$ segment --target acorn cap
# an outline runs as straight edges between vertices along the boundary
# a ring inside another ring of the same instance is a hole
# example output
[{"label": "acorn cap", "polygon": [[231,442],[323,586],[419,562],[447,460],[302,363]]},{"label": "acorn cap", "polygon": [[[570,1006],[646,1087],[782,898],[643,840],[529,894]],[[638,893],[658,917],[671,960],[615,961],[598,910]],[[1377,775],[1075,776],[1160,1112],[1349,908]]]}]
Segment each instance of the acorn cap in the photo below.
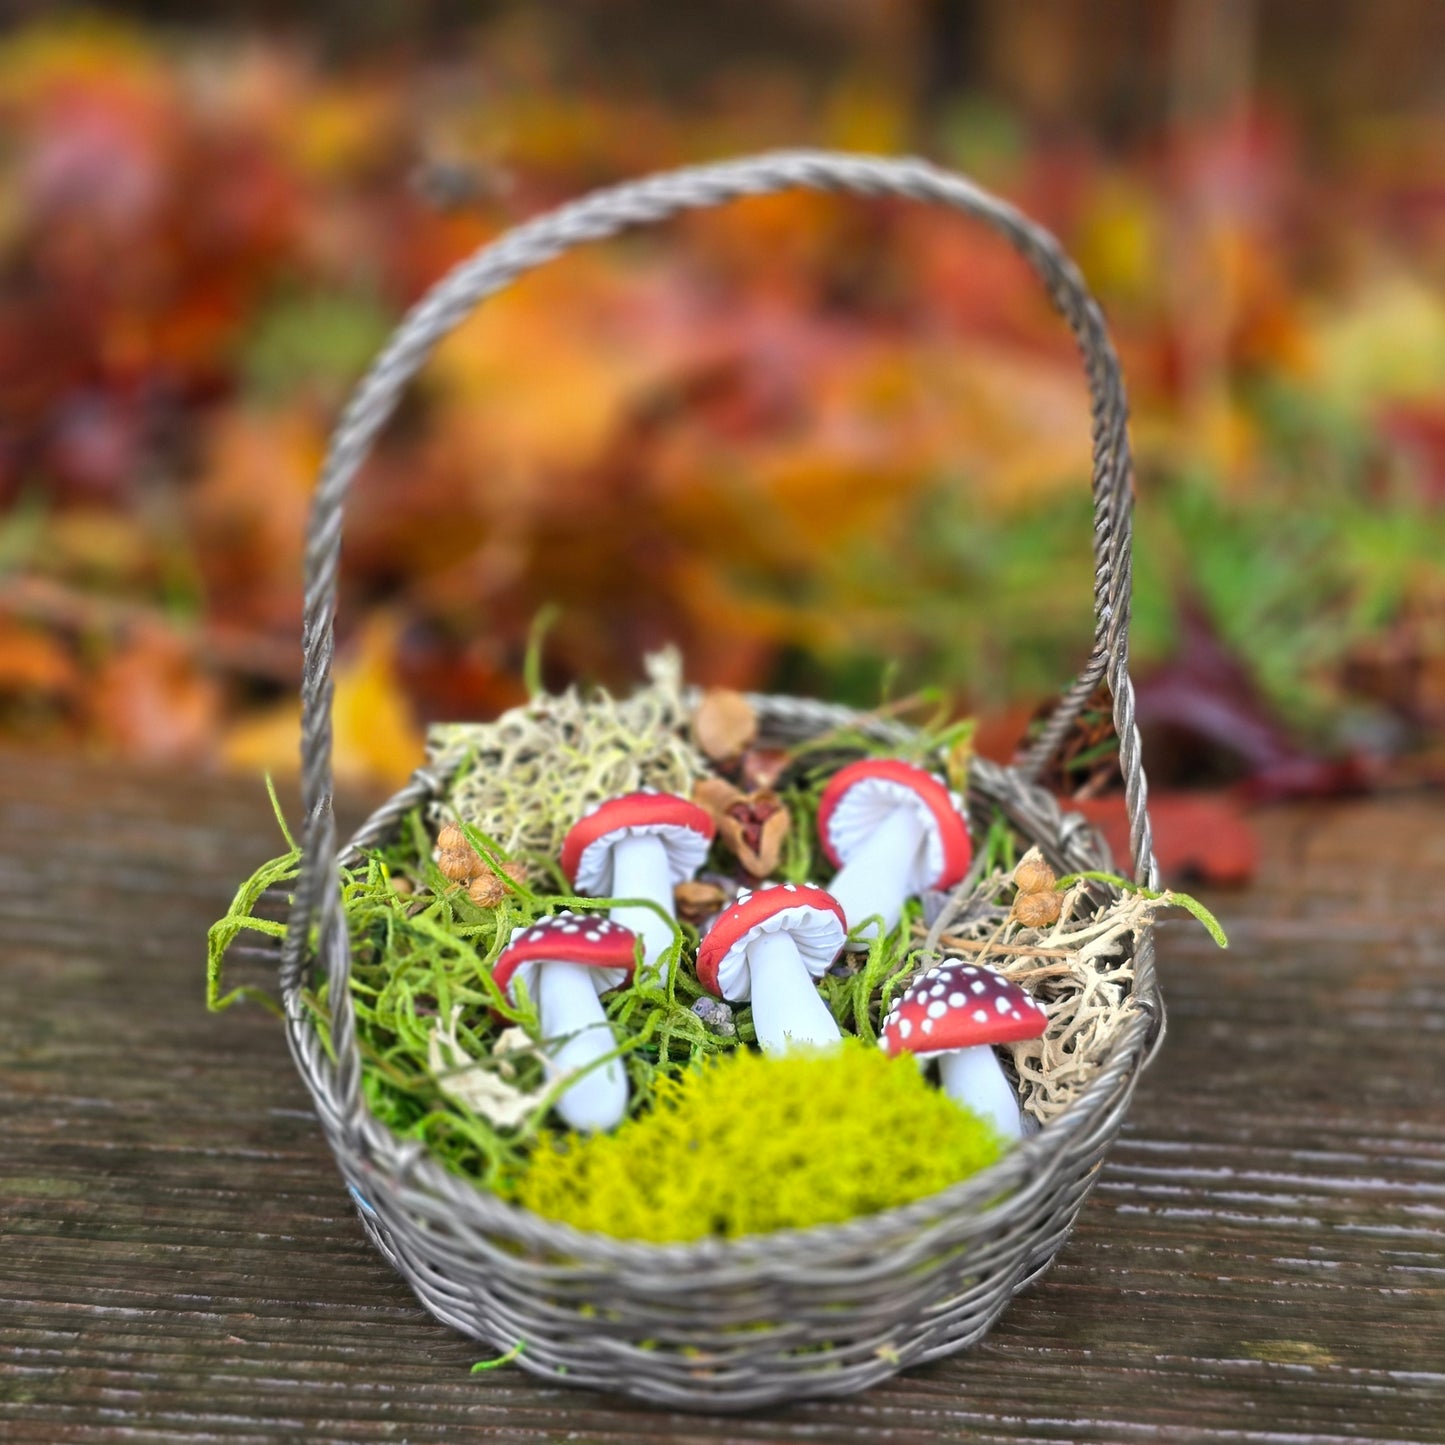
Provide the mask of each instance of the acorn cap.
[{"label": "acorn cap", "polygon": [[689,800],[672,794],[640,790],[605,802],[586,813],[567,833],[560,856],[562,869],[579,893],[603,896],[611,889],[611,848],[619,838],[641,834],[656,836],[664,843],[674,885],[693,876],[705,860],[715,832],[713,817]]},{"label": "acorn cap", "polygon": [[624,983],[635,970],[636,936],[632,931],[606,918],[562,912],[516,928],[492,969],[493,980],[504,993],[511,994],[513,984],[520,971],[529,993],[535,998],[535,971],[542,962],[558,962],[579,965],[596,970],[593,980],[599,994]]},{"label": "acorn cap", "polygon": [[955,963],[933,967],[914,980],[885,1018],[878,1043],[892,1056],[907,1052],[923,1057],[981,1045],[991,1045],[1041,1037],[1048,1024],[1047,1011],[1019,986],[991,969],[971,963]]},{"label": "acorn cap", "polygon": [[972,854],[963,798],[949,790],[943,781],[921,768],[894,758],[863,759],[841,768],[829,782],[820,800],[817,823],[824,852],[835,867],[841,868],[896,808],[911,807],[925,827],[925,842],[920,864],[909,884],[909,894],[952,887],[966,875]]},{"label": "acorn cap", "polygon": [[846,923],[842,909],[829,893],[813,885],[787,883],[739,893],[737,901],[719,915],[700,944],[697,961],[698,980],[709,993],[733,1000],[747,1000],[751,994],[751,974],[746,952],[749,945],[760,933],[788,932],[812,978],[821,977],[840,953],[847,936]]}]

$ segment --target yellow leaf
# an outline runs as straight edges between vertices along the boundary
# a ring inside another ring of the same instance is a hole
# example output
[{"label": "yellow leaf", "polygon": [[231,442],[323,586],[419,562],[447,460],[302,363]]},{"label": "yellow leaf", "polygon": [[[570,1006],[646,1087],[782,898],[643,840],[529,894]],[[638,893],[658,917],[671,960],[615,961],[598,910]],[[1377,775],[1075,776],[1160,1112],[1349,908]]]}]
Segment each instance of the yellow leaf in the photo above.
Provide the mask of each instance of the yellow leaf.
[{"label": "yellow leaf", "polygon": [[[368,619],[349,656],[338,665],[335,673],[333,769],[339,781],[400,787],[423,758],[422,736],[399,685],[394,664],[395,643],[400,624],[384,612]],[[299,764],[300,703],[288,703],[236,724],[226,738],[222,755],[231,767],[294,774]]]}]

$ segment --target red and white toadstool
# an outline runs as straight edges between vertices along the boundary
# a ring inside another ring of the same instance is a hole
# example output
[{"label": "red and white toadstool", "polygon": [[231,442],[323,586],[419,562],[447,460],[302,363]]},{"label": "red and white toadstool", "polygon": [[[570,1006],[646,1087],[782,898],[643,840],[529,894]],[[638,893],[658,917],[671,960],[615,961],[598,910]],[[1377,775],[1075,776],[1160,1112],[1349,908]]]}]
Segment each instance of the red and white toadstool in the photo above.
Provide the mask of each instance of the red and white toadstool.
[{"label": "red and white toadstool", "polygon": [[[627,981],[634,969],[636,939],[630,930],[611,920],[563,912],[516,929],[493,967],[493,980],[512,999],[519,977],[537,1005],[542,1053],[557,1076],[579,1072],[616,1048],[599,995]],[[628,1081],[620,1060],[613,1059],[584,1073],[557,1099],[556,1108],[566,1123],[581,1131],[598,1131],[616,1127],[627,1113]]]},{"label": "red and white toadstool", "polygon": [[950,888],[965,876],[972,856],[963,800],[934,775],[899,759],[863,759],[844,767],[831,779],[819,802],[818,825],[824,853],[839,870],[827,889],[842,906],[854,939],[866,942],[877,930],[877,925],[860,932],[858,927],[870,918],[881,917],[884,934],[897,924],[905,900],[930,888]]},{"label": "red and white toadstool", "polygon": [[758,1043],[765,1052],[783,1051],[791,1045],[826,1045],[840,1039],[839,1027],[813,983],[837,958],[847,935],[842,910],[830,894],[814,886],[788,883],[739,893],[737,901],[718,917],[698,948],[697,975],[706,990],[733,1001],[751,1001]]},{"label": "red and white toadstool", "polygon": [[990,1121],[1003,1137],[1014,1140],[1022,1136],[1019,1102],[1003,1071],[992,1045],[1039,1037],[1047,1027],[1046,1010],[1016,984],[984,966],[966,963],[952,963],[931,968],[913,981],[886,1017],[878,1044],[892,1056],[907,1052],[923,1059],[938,1057],[942,1091]]},{"label": "red and white toadstool", "polygon": [[[649,900],[663,909],[668,918],[674,918],[674,885],[692,878],[705,860],[716,828],[711,816],[689,800],[672,794],[640,790],[605,802],[585,814],[569,831],[561,852],[561,867],[580,894]],[[612,911],[613,918],[643,939],[643,963],[655,963],[674,942],[674,929],[650,908],[621,905]]]}]

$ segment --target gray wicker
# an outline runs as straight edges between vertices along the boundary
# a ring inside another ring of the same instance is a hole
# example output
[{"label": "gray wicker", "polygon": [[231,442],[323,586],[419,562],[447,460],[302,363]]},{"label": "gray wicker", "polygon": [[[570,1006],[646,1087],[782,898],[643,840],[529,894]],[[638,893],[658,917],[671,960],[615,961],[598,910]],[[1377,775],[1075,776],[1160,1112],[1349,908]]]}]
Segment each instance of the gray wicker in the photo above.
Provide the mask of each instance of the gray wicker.
[{"label": "gray wicker", "polygon": [[[661,1246],[581,1234],[513,1207],[459,1179],[378,1122],[365,1107],[348,981],[349,946],[341,910],[337,864],[385,837],[409,808],[438,794],[447,781],[423,768],[338,851],[332,808],[331,662],[343,503],[350,484],[403,389],[442,337],[508,282],[575,245],[734,198],[805,187],[934,202],[987,222],[1027,258],[1077,337],[1092,394],[1095,634],[1091,656],[1032,750],[1015,769],[976,764],[969,805],[984,819],[997,806],[1066,870],[1108,866],[1099,838],[1033,782],[1102,677],[1112,690],[1137,878],[1156,883],[1128,660],[1132,473],[1119,366],[1096,305],[1052,236],[967,180],[921,161],[791,151],[674,172],[598,192],[518,227],[455,268],[407,315],[357,390],[338,427],[314,498],[306,560],[303,704],[304,859],[279,964],[290,1046],[369,1235],[438,1319],[502,1351],[521,1342],[520,1366],[559,1382],[618,1391],[682,1409],[726,1410],[856,1391],[909,1366],[951,1353],[981,1339],[1017,1291],[1044,1272],[1067,1235],[1163,1029],[1151,936],[1136,949],[1135,1009],[1085,1095],[986,1173],[912,1205],[833,1227],[733,1241]],[[800,700],[756,697],[768,734],[797,739],[855,718],[845,709]],[[332,1051],[325,1048],[301,995],[306,981],[329,978]]]}]

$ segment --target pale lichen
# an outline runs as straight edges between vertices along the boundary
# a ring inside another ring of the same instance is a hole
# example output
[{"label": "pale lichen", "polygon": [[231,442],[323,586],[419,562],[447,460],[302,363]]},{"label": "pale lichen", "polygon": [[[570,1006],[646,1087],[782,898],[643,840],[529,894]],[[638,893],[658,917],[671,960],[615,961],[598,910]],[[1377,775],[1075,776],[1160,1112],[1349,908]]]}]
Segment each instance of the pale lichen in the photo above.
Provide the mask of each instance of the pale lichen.
[{"label": "pale lichen", "polygon": [[431,809],[435,823],[457,816],[491,838],[504,855],[525,860],[533,877],[559,852],[566,833],[589,806],[640,788],[689,796],[695,783],[710,772],[709,764],[690,740],[688,708],[684,697],[679,654],[670,649],[645,659],[649,683],[622,701],[599,689],[585,693],[574,687],[559,695],[540,694],[490,722],[436,725],[428,733],[428,760],[433,770],[451,777],[446,794]]}]

